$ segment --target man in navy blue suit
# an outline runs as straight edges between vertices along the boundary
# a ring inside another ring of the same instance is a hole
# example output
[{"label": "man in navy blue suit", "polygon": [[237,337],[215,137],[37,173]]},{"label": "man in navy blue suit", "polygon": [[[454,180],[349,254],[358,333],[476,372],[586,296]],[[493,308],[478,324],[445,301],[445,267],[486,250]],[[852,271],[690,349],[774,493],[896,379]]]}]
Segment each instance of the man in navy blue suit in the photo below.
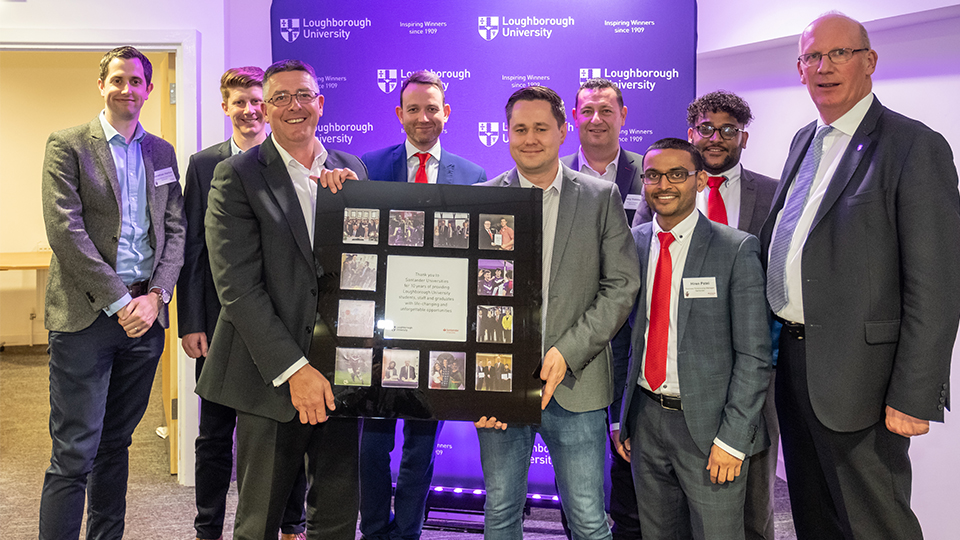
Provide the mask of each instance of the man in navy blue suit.
[{"label": "man in navy blue suit", "polygon": [[[415,539],[420,537],[427,495],[433,473],[436,440],[439,433],[439,424],[435,421],[405,420],[403,452],[397,480],[393,516],[390,507],[391,489],[390,453],[394,448],[396,419],[364,419],[360,449],[361,517],[360,529],[364,538],[370,540]],[[395,111],[408,137],[403,143],[364,154],[361,158],[367,166],[370,180],[405,182],[455,184],[468,185],[487,180],[485,172],[480,166],[440,148],[439,138],[450,115],[450,105],[445,103],[443,83],[434,72],[418,70],[405,80],[401,88],[401,102]]]}]

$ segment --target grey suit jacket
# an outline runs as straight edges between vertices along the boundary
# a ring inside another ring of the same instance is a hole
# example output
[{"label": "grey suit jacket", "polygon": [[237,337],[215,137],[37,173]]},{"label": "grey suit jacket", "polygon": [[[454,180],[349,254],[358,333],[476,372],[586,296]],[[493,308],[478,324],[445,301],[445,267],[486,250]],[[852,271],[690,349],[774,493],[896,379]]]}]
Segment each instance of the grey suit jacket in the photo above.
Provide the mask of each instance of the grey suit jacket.
[{"label": "grey suit jacket", "polygon": [[[127,294],[127,288],[115,271],[121,224],[121,191],[114,162],[99,117],[91,122],[51,134],[47,142],[42,175],[42,206],[48,241],[53,252],[46,295],[45,326],[52,331],[75,332],[84,329],[95,321],[103,309]],[[173,146],[148,132],[140,144],[146,176],[146,189],[150,220],[149,241],[155,252],[149,286],[172,291],[178,277],[183,258],[184,229],[183,202],[179,181],[155,187],[155,171],[172,168],[175,177],[180,179]],[[164,327],[168,326],[167,308],[163,305],[157,318]]]},{"label": "grey suit jacket", "polygon": [[[764,276],[759,257],[760,245],[756,237],[730,227],[712,222],[701,214],[694,230],[683,271],[683,278],[715,277],[717,298],[686,298],[681,287],[677,317],[678,374],[685,421],[692,437],[700,450],[708,456],[715,437],[747,455],[753,455],[770,444],[761,411],[770,379],[771,365],[771,347],[768,309],[765,297]],[[646,309],[648,260],[653,228],[651,222],[631,229],[639,255],[642,280],[633,327],[631,356],[621,411],[621,441],[629,437],[635,420],[629,416],[631,400],[647,400],[638,384],[645,348],[645,333],[648,322]]]},{"label": "grey suit jacket", "polygon": [[[408,176],[405,143],[384,148],[363,154],[361,159],[367,167],[371,179],[379,181],[386,181],[407,182]],[[486,181],[487,177],[483,168],[469,161],[446,150],[442,150],[438,171],[437,184],[449,184],[468,185]]]},{"label": "grey suit jacket", "polygon": [[[738,229],[754,235],[758,235],[771,207],[778,184],[777,180],[746,169],[742,167],[740,181],[740,207]],[[633,227],[651,221],[653,214],[644,201],[638,209],[632,222]]]},{"label": "grey suit jacket", "polygon": [[228,139],[191,156],[185,178],[184,195],[184,212],[187,222],[184,262],[177,285],[178,330],[180,337],[194,332],[204,332],[210,343],[220,310],[220,303],[217,296],[210,268],[204,230],[204,219],[211,182],[217,164],[231,156],[231,141]]},{"label": "grey suit jacket", "polygon": [[[206,399],[249,413],[283,422],[290,421],[296,415],[287,383],[274,388],[273,381],[302,357],[307,357],[317,313],[319,267],[294,187],[271,136],[260,146],[221,162],[216,168],[210,190],[205,221],[207,243],[214,282],[222,305],[214,335],[197,387],[197,393]],[[326,168],[350,167],[362,181],[367,177],[365,166],[355,156],[329,149]]]},{"label": "grey suit jacket", "polygon": [[[563,180],[550,277],[549,297],[545,328],[544,350],[557,347],[569,367],[566,376],[553,396],[564,409],[574,412],[585,412],[605,408],[613,401],[610,341],[627,318],[640,284],[636,250],[623,216],[622,202],[615,184],[582,175],[561,164]],[[513,169],[481,185],[520,187],[517,170]]]},{"label": "grey suit jacket", "polygon": [[[876,98],[851,140],[829,184],[802,250],[802,264],[807,376],[812,408],[821,422],[834,431],[858,431],[883,419],[885,404],[917,418],[941,421],[949,402],[950,362],[960,319],[960,288],[955,277],[960,264],[960,198],[957,172],[948,142],[938,133],[916,121],[884,108]],[[816,129],[815,121],[800,130],[794,138],[771,212],[761,231],[764,263],[776,220]]]},{"label": "grey suit jacket", "polygon": [[[621,201],[625,201],[628,194],[638,194],[642,196],[642,155],[621,148],[620,155],[617,166],[616,182],[621,196]],[[579,161],[579,152],[561,157],[561,162],[578,173],[582,167]],[[635,210],[625,210],[628,224],[632,222],[636,211],[643,207],[647,207],[641,196],[640,206]]]}]

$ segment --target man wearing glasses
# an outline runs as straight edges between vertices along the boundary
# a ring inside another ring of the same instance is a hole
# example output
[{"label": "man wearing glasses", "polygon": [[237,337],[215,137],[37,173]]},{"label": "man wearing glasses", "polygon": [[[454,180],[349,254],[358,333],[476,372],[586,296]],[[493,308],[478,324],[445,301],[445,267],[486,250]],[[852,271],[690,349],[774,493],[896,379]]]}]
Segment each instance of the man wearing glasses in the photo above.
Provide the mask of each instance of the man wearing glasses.
[{"label": "man wearing glasses", "polygon": [[621,410],[618,452],[631,463],[638,497],[641,529],[644,538],[744,539],[743,510],[749,457],[770,444],[761,411],[770,377],[771,349],[768,312],[764,295],[759,240],[751,235],[705,218],[696,208],[697,194],[705,188],[708,176],[698,147],[680,139],[669,138],[654,142],[643,157],[644,197],[656,218],[632,230],[640,261],[641,287],[634,316],[631,354]]},{"label": "man wearing glasses", "polygon": [[306,454],[307,458],[308,499],[308,531],[320,538],[354,539],[358,506],[358,427],[356,419],[328,419],[326,410],[335,408],[330,382],[304,358],[311,340],[317,310],[318,272],[313,251],[317,177],[323,186],[348,178],[366,178],[366,169],[356,156],[324,148],[315,135],[324,104],[312,67],[297,60],[284,60],[273,64],[264,72],[264,115],[273,132],[259,147],[222,162],[216,168],[210,190],[205,225],[213,279],[223,306],[196,390],[203,398],[237,410],[238,479],[239,493],[234,539],[251,540],[276,539],[284,508]]},{"label": "man wearing glasses", "polygon": [[946,139],[922,124],[883,107],[872,92],[872,77],[878,57],[862,24],[838,13],[830,13],[812,22],[800,36],[797,69],[819,113],[819,119],[802,128],[794,138],[770,215],[760,233],[767,270],[767,297],[773,312],[784,324],[780,339],[776,396],[786,469],[798,539],[858,538],[921,539],[921,526],[910,508],[911,475],[908,451],[911,437],[928,432],[930,421],[942,421],[947,405],[950,361],[960,319],[960,291],[955,272],[960,265],[960,198],[957,172]]}]

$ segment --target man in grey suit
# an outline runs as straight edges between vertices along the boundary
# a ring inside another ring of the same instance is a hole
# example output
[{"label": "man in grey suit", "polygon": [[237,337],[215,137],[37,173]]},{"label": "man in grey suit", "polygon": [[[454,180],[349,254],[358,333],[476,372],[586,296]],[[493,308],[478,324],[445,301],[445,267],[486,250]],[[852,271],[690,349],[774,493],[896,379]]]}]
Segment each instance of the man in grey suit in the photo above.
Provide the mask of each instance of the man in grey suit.
[{"label": "man in grey suit", "polygon": [[[594,78],[584,82],[577,91],[572,114],[579,134],[580,148],[578,152],[561,158],[561,162],[577,172],[617,183],[626,214],[627,223],[631,223],[638,210],[648,210],[642,199],[642,156],[621,147],[619,136],[628,112],[620,89],[608,79]],[[619,428],[619,406],[624,380],[614,380],[614,400],[607,415],[611,426],[610,437],[611,462],[610,473],[611,484],[609,512],[613,521],[612,533],[615,540],[633,540],[641,537],[635,492],[629,463],[622,459],[615,449]],[[611,342],[613,358],[627,358],[630,344],[630,326],[625,324]]]},{"label": "man in grey suit", "polygon": [[[186,174],[184,192],[184,210],[187,221],[184,263],[178,282],[178,327],[184,351],[196,361],[196,378],[200,376],[221,308],[213,281],[205,238],[204,217],[206,212],[208,195],[215,168],[223,160],[258,146],[267,138],[266,125],[262,110],[263,98],[263,69],[248,66],[228,69],[221,78],[222,109],[231,120],[232,134],[230,138],[191,156]],[[233,472],[233,446],[237,412],[233,409],[201,398],[195,469],[197,515],[194,521],[197,539],[217,539],[221,537],[226,509],[226,498]],[[305,531],[304,500],[306,488],[305,476],[301,473],[291,493],[281,527],[281,540],[294,540]]]},{"label": "man in grey suit", "polygon": [[486,489],[484,532],[485,539],[522,538],[521,518],[526,497],[526,480],[535,433],[539,433],[550,450],[560,494],[574,537],[588,539],[609,539],[611,535],[604,510],[603,474],[606,433],[606,408],[613,398],[610,341],[626,320],[639,286],[639,268],[616,184],[577,173],[560,163],[558,152],[567,132],[562,99],[547,87],[536,86],[519,89],[508,100],[506,110],[510,136],[510,150],[517,167],[482,185],[543,189],[543,356],[540,376],[544,383],[540,426],[507,426],[493,418],[482,417],[477,423],[483,473]]},{"label": "man in grey suit", "polygon": [[960,292],[955,274],[960,265],[960,198],[957,172],[947,140],[926,126],[883,107],[871,90],[878,57],[862,24],[833,12],[815,20],[800,34],[797,70],[819,112],[819,119],[803,128],[794,137],[771,213],[760,233],[767,269],[767,296],[774,315],[785,321],[781,335],[776,392],[786,470],[796,530],[799,539],[921,539],[921,526],[910,508],[911,470],[909,455],[910,437],[927,433],[930,421],[941,421],[949,404],[948,388],[951,356],[960,319]]},{"label": "man in grey suit", "polygon": [[318,272],[313,246],[317,177],[327,186],[326,177],[367,179],[364,166],[355,156],[325,148],[314,135],[324,104],[312,67],[296,60],[282,60],[268,67],[264,76],[265,114],[273,133],[258,147],[218,164],[210,190],[205,223],[212,275],[222,307],[197,391],[205,399],[237,410],[238,479],[239,497],[234,538],[245,540],[275,540],[284,507],[306,454],[308,458],[308,537],[354,539],[358,507],[357,478],[358,428],[356,419],[328,419],[326,411],[335,407],[330,383],[306,358],[317,314]]},{"label": "man in grey suit", "polygon": [[152,90],[152,66],[148,59],[134,47],[120,47],[107,52],[101,60],[98,84],[106,105],[102,113],[90,123],[53,133],[47,141],[42,178],[43,214],[52,255],[46,299],[46,325],[49,331],[51,463],[45,474],[40,507],[40,539],[78,538],[87,497],[87,538],[120,539],[123,535],[130,438],[147,406],[168,323],[166,307],[182,264],[184,231],[182,199],[174,150],[170,144],[144,131],[139,122],[140,110]]},{"label": "man in grey suit", "polygon": [[631,462],[640,506],[640,520],[644,539],[690,538],[716,540],[744,538],[743,512],[746,468],[741,465],[754,453],[769,444],[761,411],[770,375],[771,349],[768,315],[763,290],[763,277],[757,237],[708,220],[696,208],[696,194],[706,186],[707,176],[699,150],[686,140],[667,138],[652,144],[643,157],[645,199],[656,215],[655,220],[632,229],[639,256],[642,283],[633,318],[633,344],[621,411],[620,454]]}]

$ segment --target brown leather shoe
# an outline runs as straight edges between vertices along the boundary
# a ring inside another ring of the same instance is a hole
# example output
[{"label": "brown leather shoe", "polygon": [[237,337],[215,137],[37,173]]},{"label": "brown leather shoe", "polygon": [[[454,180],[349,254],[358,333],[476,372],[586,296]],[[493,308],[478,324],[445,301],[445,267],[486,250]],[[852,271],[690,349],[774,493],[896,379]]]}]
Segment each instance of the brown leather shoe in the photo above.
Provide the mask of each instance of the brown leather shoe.
[{"label": "brown leather shoe", "polygon": [[291,534],[281,533],[280,538],[282,540],[306,540],[306,532],[302,532],[297,534]]}]

